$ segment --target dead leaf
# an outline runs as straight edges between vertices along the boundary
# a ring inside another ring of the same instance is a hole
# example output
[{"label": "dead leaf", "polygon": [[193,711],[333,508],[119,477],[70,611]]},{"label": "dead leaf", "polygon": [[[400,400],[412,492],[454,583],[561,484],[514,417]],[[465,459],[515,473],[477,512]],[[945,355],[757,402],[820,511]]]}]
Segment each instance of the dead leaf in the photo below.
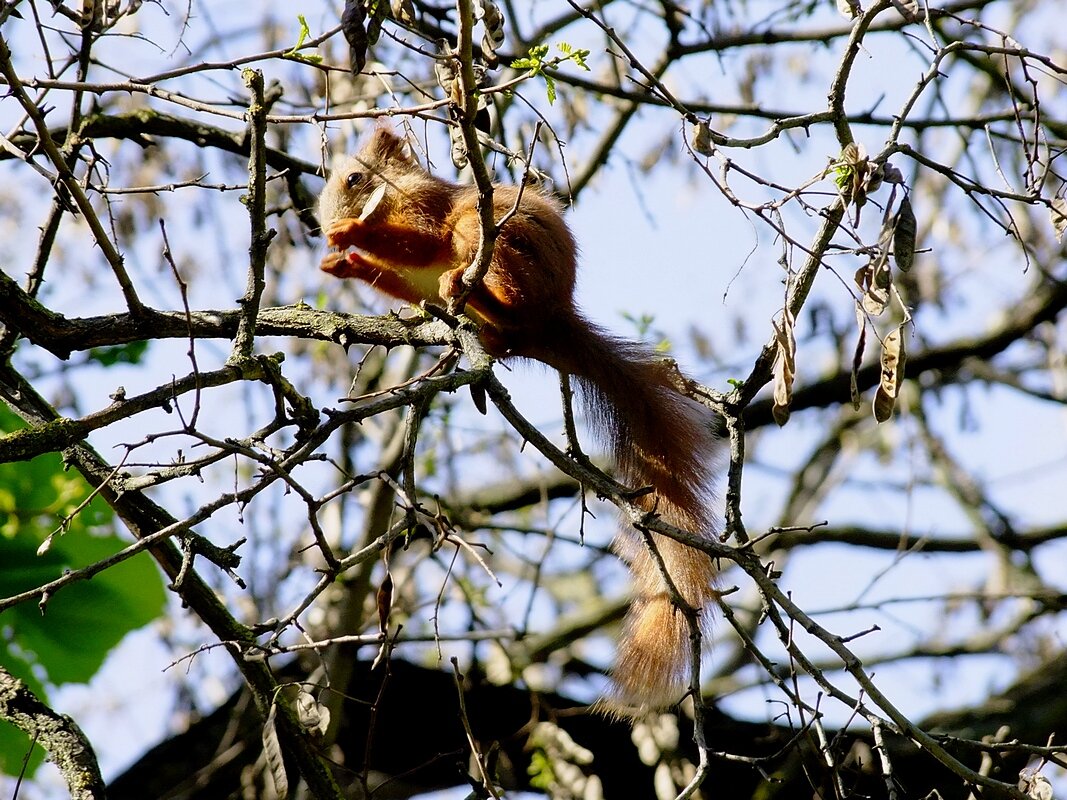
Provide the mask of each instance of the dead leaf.
[{"label": "dead leaf", "polygon": [[899,169],[894,166],[889,162],[885,162],[882,170],[883,174],[883,182],[895,185],[903,185],[905,182],[902,174]]},{"label": "dead leaf", "polygon": [[888,304],[892,278],[888,260],[888,251],[884,248],[880,248],[879,252],[872,257],[866,269],[865,278],[866,290],[862,299],[862,304],[865,311],[872,316],[878,316],[883,312]]},{"label": "dead leaf", "polygon": [[320,703],[306,690],[300,689],[296,697],[295,708],[299,723],[305,730],[320,737],[325,735],[330,723],[330,713],[328,708]]},{"label": "dead leaf", "polygon": [[484,30],[482,43],[483,55],[492,66],[497,61],[497,52],[502,46],[505,40],[505,18],[498,5],[492,0],[475,0],[474,7],[475,18],[483,22]]},{"label": "dead leaf", "polygon": [[878,191],[882,186],[884,179],[884,170],[881,164],[874,164],[867,175],[863,191],[864,195],[868,196]]},{"label": "dead leaf", "polygon": [[920,18],[919,4],[917,0],[891,0],[892,4],[906,21],[911,22],[917,22]]},{"label": "dead leaf", "polygon": [[411,25],[415,24],[415,13],[412,0],[390,0],[390,8],[393,18],[404,24]]},{"label": "dead leaf", "polygon": [[699,120],[693,127],[693,149],[698,153],[705,156],[712,156],[714,152],[711,135],[710,126],[706,120]]},{"label": "dead leaf", "polygon": [[836,5],[839,12],[850,19],[854,19],[862,14],[862,8],[857,0],[836,0]]},{"label": "dead leaf", "polygon": [[458,90],[456,86],[457,76],[457,62],[453,56],[453,52],[447,41],[441,40],[439,44],[438,51],[441,57],[435,59],[433,64],[436,80],[446,96],[454,101],[458,101]]},{"label": "dead leaf", "polygon": [[1056,237],[1058,243],[1062,243],[1065,230],[1067,230],[1067,198],[1063,197],[1056,197],[1051,201],[1050,210],[1050,215]]},{"label": "dead leaf", "polygon": [[392,596],[393,592],[393,582],[391,577],[391,573],[387,571],[383,580],[378,589],[376,596],[376,602],[380,629],[381,633],[388,634],[388,620],[391,609]]},{"label": "dead leaf", "polygon": [[463,169],[468,165],[469,159],[467,147],[463,137],[462,131],[458,125],[449,126],[449,131],[451,147],[450,154],[452,162],[457,169]]},{"label": "dead leaf", "polygon": [[1018,789],[1034,800],[1054,800],[1054,791],[1050,782],[1040,771],[1040,767],[1027,767],[1019,773]]},{"label": "dead leaf", "polygon": [[469,386],[473,403],[481,415],[485,416],[487,413],[487,396],[483,385],[471,383]]}]

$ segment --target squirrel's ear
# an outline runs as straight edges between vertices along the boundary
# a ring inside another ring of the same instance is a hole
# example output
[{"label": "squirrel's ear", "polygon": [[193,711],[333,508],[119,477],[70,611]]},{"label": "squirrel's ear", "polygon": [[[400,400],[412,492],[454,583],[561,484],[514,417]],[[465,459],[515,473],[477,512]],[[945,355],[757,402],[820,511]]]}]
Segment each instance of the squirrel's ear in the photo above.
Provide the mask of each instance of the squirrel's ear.
[{"label": "squirrel's ear", "polygon": [[399,161],[412,164],[414,158],[412,149],[406,140],[388,128],[382,127],[376,130],[372,144],[380,159],[384,161]]}]

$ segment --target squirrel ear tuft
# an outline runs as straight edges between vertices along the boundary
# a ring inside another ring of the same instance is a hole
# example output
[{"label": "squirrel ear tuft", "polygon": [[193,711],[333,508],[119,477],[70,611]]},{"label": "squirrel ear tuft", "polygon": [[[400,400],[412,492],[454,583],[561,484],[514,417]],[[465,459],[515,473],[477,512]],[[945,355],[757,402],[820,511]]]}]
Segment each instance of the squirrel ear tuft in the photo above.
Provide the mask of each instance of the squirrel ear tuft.
[{"label": "squirrel ear tuft", "polygon": [[405,139],[389,128],[383,126],[376,129],[371,144],[373,150],[380,160],[385,161],[391,160],[411,163],[414,159],[412,149]]}]

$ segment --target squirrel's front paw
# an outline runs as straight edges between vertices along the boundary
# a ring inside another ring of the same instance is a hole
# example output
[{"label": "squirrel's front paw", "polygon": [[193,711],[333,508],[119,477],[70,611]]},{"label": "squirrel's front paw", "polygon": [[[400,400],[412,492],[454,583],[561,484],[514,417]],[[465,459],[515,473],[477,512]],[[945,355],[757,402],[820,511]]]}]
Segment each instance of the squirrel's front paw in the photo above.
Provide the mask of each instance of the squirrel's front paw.
[{"label": "squirrel's front paw", "polygon": [[325,255],[320,263],[321,270],[337,277],[346,277],[349,270],[349,266],[344,252],[332,252]]},{"label": "squirrel's front paw", "polygon": [[343,249],[359,244],[364,227],[364,223],[356,218],[344,218],[335,221],[326,226],[325,231],[328,247]]},{"label": "squirrel's front paw", "polygon": [[342,251],[337,251],[326,254],[320,263],[320,270],[339,278],[356,278],[372,282],[380,276],[380,270],[368,263],[357,253],[346,253]]}]

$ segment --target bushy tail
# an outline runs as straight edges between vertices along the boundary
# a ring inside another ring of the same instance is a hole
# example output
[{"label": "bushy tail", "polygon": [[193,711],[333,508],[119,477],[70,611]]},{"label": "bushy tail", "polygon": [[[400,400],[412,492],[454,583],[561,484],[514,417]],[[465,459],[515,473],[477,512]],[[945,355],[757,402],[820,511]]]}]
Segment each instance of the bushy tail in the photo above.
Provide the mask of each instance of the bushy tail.
[{"label": "bushy tail", "polygon": [[[716,454],[715,418],[708,410],[677,392],[668,369],[643,345],[612,336],[578,316],[553,321],[544,350],[528,354],[575,377],[592,430],[599,433],[615,458],[620,482],[633,488],[651,487],[655,490],[635,501],[668,523],[702,537],[713,537],[718,528],[711,482]],[[616,539],[616,548],[629,563],[634,576],[634,599],[626,619],[613,676],[614,692],[606,701],[608,709],[628,716],[646,708],[662,708],[679,700],[685,691],[690,673],[690,630],[685,616],[672,605],[661,571],[641,536],[627,526]],[[684,600],[707,620],[707,607],[714,598],[714,563],[707,555],[663,535],[653,534],[654,544],[676,589]]]}]

